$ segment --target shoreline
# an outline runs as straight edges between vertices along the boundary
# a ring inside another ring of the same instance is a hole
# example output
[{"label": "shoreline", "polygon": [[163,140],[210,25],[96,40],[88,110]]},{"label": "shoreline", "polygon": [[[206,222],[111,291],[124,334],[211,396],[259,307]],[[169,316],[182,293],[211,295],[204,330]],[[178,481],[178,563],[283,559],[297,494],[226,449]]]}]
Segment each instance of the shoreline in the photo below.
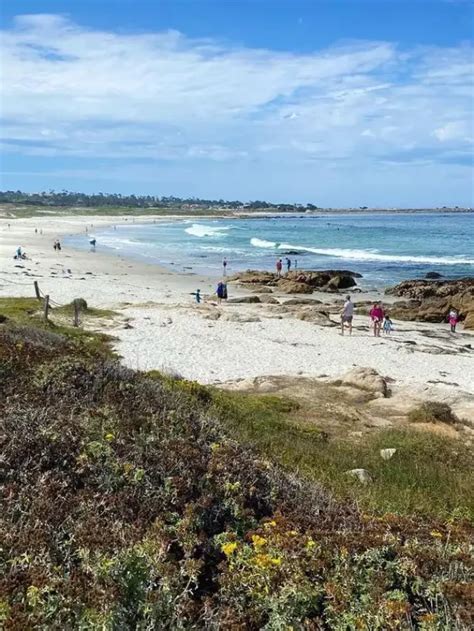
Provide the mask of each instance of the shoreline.
[{"label": "shoreline", "polygon": [[[286,306],[286,301],[296,297],[273,292],[276,304],[217,303],[212,296],[218,278],[170,270],[115,254],[63,248],[59,254],[52,249],[53,240],[67,234],[81,234],[86,224],[94,224],[94,228],[121,223],[122,217],[49,217],[0,220],[2,233],[0,291],[2,296],[33,296],[33,281],[38,280],[41,290],[62,305],[82,296],[93,307],[112,308],[120,314],[113,322],[104,323],[101,329],[119,338],[114,346],[125,365],[142,370],[164,370],[180,374],[185,378],[224,387],[251,387],[252,380],[279,376],[325,380],[336,379],[356,366],[372,368],[391,380],[395,397],[407,397],[412,401],[432,398],[448,402],[474,421],[474,385],[470,376],[473,334],[461,331],[455,336],[450,336],[445,326],[414,322],[395,321],[395,333],[389,337],[374,338],[368,332],[368,317],[357,314],[354,319],[354,335],[342,338],[339,334],[337,308],[342,295],[313,293],[311,298],[322,300],[334,307],[326,327],[300,318],[308,306]],[[229,287],[230,298],[255,295],[255,291],[231,283]],[[14,251],[20,243],[32,260],[16,262],[12,258]],[[382,297],[380,292],[355,294],[350,289],[356,303]],[[196,305],[192,293],[199,287],[206,300],[200,305]],[[169,221],[172,217],[135,217],[140,221]],[[34,234],[35,228],[42,229],[44,234]],[[382,300],[389,305],[390,298],[384,295]]]}]

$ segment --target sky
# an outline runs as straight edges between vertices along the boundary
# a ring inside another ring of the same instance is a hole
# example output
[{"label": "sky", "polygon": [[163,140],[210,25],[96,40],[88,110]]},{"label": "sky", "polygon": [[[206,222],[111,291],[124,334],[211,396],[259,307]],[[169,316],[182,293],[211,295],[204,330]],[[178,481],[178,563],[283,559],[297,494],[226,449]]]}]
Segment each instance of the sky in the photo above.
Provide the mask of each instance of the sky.
[{"label": "sky", "polygon": [[61,0],[4,0],[1,6],[0,189],[31,191],[52,190],[90,191],[308,203],[329,207],[426,207],[474,205],[473,176],[474,111],[473,48],[474,2],[467,0]]}]

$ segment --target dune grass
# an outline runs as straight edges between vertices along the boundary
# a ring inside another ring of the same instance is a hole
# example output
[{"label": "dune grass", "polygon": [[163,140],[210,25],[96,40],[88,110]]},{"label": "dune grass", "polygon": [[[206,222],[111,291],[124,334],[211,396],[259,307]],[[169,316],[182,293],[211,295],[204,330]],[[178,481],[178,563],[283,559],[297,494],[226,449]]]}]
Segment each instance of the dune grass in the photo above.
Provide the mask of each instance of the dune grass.
[{"label": "dune grass", "polygon": [[[231,437],[255,448],[264,456],[283,465],[286,469],[322,483],[340,498],[355,499],[366,510],[381,514],[388,513],[429,515],[444,519],[459,518],[474,519],[474,497],[472,493],[472,473],[474,466],[472,451],[457,440],[416,430],[383,429],[365,436],[363,442],[340,437],[329,438],[313,424],[306,422],[299,403],[287,397],[228,392],[184,381],[169,380],[169,387],[183,390],[196,399],[197,403],[206,406],[209,414],[223,423]],[[345,472],[355,468],[368,469],[374,481],[370,484],[363,485]],[[381,457],[380,449],[396,448],[395,454],[388,462]]]},{"label": "dune grass", "polygon": [[[474,519],[474,497],[472,493],[472,472],[474,468],[472,452],[459,441],[417,430],[415,424],[412,430],[385,429],[367,435],[362,442],[342,437],[329,437],[315,425],[306,421],[304,411],[298,402],[287,397],[229,392],[191,382],[169,378],[155,370],[147,374],[164,383],[168,389],[179,392],[189,397],[189,404],[216,419],[225,427],[229,436],[258,450],[262,456],[279,463],[289,471],[296,472],[311,480],[319,481],[339,497],[357,500],[365,510],[381,513],[391,512],[407,515],[415,514],[436,516],[443,519],[458,516]],[[111,355],[109,336],[99,333],[42,320],[41,303],[33,298],[0,298],[0,313],[15,323],[27,324],[67,336],[89,352]],[[369,469],[374,482],[363,486],[345,472],[354,468]],[[86,314],[99,317],[113,316],[112,311],[89,308]],[[380,449],[397,448],[396,454],[387,462],[380,457]],[[71,305],[62,308],[64,313],[72,313]]]}]

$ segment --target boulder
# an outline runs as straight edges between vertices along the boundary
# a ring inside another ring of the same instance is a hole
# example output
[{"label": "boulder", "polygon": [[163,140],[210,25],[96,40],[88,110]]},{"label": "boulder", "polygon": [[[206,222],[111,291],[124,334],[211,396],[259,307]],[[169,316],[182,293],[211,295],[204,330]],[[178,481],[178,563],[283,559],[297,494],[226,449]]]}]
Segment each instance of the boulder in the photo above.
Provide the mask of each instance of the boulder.
[{"label": "boulder", "polygon": [[335,290],[340,291],[338,290],[347,289],[353,287],[357,284],[352,275],[338,275],[331,278],[331,279],[325,289],[330,291]]},{"label": "boulder", "polygon": [[425,279],[438,279],[442,278],[442,274],[441,274],[437,272],[429,272],[425,275]]},{"label": "boulder", "polygon": [[373,479],[370,473],[365,469],[359,468],[358,468],[346,471],[346,474],[348,474],[356,478],[363,484],[367,484],[373,481]]},{"label": "boulder", "polygon": [[331,327],[338,326],[338,324],[332,321],[329,316],[326,312],[318,311],[311,309],[307,309],[296,314],[297,318],[303,321],[310,322],[322,326]]},{"label": "boulder", "polygon": [[265,294],[261,296],[259,296],[261,304],[262,303],[267,304],[278,305],[279,301],[273,296],[271,295]]},{"label": "boulder", "polygon": [[305,282],[300,282],[289,280],[285,278],[278,281],[278,289],[284,293],[292,294],[293,293],[298,294],[300,293],[309,294],[313,292],[313,287]]},{"label": "boulder", "polygon": [[241,323],[260,322],[260,317],[252,315],[243,313],[236,312],[231,313],[226,313],[222,315],[221,320],[230,322]]},{"label": "boulder", "polygon": [[227,300],[227,303],[232,304],[245,304],[260,303],[261,301],[258,295],[252,295],[250,296],[243,296],[231,298]]},{"label": "boulder", "polygon": [[238,273],[229,278],[229,281],[237,281],[243,284],[251,284],[274,285],[278,279],[277,275],[271,272],[254,270],[247,270],[247,271]]},{"label": "boulder", "polygon": [[296,298],[291,298],[283,302],[283,305],[288,306],[307,305],[311,305],[322,304],[322,302],[316,299],[302,297],[298,297]]},{"label": "boulder", "polygon": [[358,388],[369,392],[381,397],[388,397],[388,389],[386,380],[374,369],[366,367],[356,367],[351,370],[342,377],[338,382],[342,385],[354,386]]},{"label": "boulder", "polygon": [[385,460],[390,460],[396,452],[398,450],[395,448],[384,448],[386,449],[381,449],[380,452],[381,457]]}]

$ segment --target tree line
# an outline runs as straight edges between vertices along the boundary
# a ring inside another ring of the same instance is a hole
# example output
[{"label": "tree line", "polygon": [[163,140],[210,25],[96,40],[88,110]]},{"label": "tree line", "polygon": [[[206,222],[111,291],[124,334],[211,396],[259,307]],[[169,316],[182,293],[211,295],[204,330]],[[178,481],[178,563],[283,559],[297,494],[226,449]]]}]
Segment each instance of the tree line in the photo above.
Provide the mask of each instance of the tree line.
[{"label": "tree line", "polygon": [[239,209],[254,210],[270,210],[290,212],[295,211],[316,210],[319,208],[311,203],[303,204],[272,203],[260,200],[245,202],[237,200],[230,201],[221,199],[215,200],[192,197],[186,198],[171,196],[137,195],[123,195],[119,193],[100,193],[91,194],[81,193],[64,190],[58,191],[52,190],[35,193],[29,193],[18,191],[0,191],[0,203],[22,204],[26,205],[60,207],[67,206],[90,207],[149,208],[175,208],[222,209],[235,210]]}]

